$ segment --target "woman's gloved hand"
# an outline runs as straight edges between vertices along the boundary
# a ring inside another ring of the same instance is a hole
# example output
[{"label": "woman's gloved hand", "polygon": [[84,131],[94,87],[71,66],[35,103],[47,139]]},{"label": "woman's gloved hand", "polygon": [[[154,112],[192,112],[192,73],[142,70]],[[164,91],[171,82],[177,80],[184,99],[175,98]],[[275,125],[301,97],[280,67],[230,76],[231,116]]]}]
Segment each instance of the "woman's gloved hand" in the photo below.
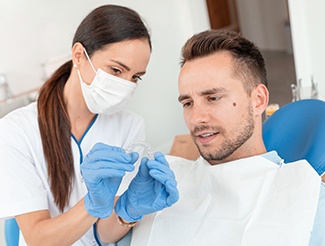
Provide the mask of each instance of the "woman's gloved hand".
[{"label": "woman's gloved hand", "polygon": [[96,143],[94,146],[86,156],[81,166],[81,173],[88,189],[88,192],[84,198],[84,204],[87,211],[91,216],[98,218],[105,218],[111,215],[114,204],[114,198],[119,187],[123,177],[126,172],[134,171],[134,164],[140,156],[136,153],[126,154],[122,148],[110,146],[102,143]]},{"label": "woman's gloved hand", "polygon": [[145,215],[158,211],[170,206],[178,201],[179,197],[176,180],[174,174],[170,168],[168,163],[162,153],[156,152],[154,160],[148,160],[148,158],[142,158],[138,173],[131,182],[128,188],[119,198],[115,207],[115,211],[124,221],[133,222],[139,220]]}]

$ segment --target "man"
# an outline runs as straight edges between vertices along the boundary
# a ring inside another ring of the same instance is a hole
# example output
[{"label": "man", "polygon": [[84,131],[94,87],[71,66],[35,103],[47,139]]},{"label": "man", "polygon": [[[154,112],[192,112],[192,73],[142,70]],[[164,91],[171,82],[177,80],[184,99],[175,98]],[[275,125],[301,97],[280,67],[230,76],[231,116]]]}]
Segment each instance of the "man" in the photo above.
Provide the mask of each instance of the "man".
[{"label": "man", "polygon": [[171,167],[175,173],[179,191],[179,201],[171,207],[157,213],[148,215],[133,228],[132,245],[173,245],[177,246],[194,245],[273,245],[325,245],[324,226],[325,219],[321,219],[324,214],[325,203],[324,188],[318,175],[306,161],[285,164],[275,151],[267,153],[262,138],[262,115],[268,103],[268,95],[265,65],[262,55],[255,45],[236,33],[214,30],[210,30],[195,35],[187,41],[182,50],[181,70],[179,76],[179,100],[183,107],[185,121],[201,156],[197,161],[191,161],[181,158],[167,157]]}]

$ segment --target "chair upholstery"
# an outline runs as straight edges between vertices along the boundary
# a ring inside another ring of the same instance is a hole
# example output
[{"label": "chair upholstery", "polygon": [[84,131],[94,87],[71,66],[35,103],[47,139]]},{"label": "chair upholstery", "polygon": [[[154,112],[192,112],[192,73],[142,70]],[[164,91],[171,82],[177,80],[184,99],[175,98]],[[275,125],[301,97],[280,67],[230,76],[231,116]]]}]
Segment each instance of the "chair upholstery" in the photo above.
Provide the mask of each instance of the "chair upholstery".
[{"label": "chair upholstery", "polygon": [[13,218],[14,219],[9,219],[5,221],[4,229],[5,233],[5,236],[6,246],[18,246],[19,244],[19,228],[17,223],[15,219]]},{"label": "chair upholstery", "polygon": [[318,174],[322,175],[325,171],[325,102],[317,99],[305,99],[287,104],[282,107],[269,117],[263,124],[263,137],[267,151],[276,150],[281,158],[283,158],[285,162],[291,162],[302,159],[306,159],[317,172]]}]

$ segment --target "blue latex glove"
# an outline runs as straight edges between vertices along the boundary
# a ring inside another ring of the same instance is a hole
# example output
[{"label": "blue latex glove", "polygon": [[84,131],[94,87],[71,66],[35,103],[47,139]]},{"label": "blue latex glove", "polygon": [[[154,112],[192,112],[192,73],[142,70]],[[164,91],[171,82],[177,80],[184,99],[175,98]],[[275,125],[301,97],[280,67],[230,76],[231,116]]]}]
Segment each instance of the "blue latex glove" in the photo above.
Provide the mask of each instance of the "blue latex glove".
[{"label": "blue latex glove", "polygon": [[156,152],[154,160],[148,160],[148,158],[142,158],[139,170],[137,174],[130,184],[128,188],[119,198],[116,204],[115,208],[116,214],[126,221],[131,222],[139,220],[145,215],[158,211],[170,206],[179,200],[179,195],[176,187],[177,185],[174,174],[170,168],[168,163],[162,153]]},{"label": "blue latex glove", "polygon": [[125,172],[129,172],[134,170],[134,164],[140,156],[136,153],[126,154],[122,148],[110,146],[102,143],[97,143],[86,156],[81,166],[81,173],[88,189],[88,192],[84,198],[84,204],[87,211],[91,216],[98,218],[105,218],[111,215],[114,204],[114,198],[119,187]]}]

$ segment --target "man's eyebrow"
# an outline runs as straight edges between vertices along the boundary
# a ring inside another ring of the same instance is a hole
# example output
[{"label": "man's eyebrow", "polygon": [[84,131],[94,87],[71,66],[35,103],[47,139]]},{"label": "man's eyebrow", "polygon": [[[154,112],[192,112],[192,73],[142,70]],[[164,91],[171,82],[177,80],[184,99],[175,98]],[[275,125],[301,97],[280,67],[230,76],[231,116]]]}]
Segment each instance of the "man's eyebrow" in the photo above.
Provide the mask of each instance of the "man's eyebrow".
[{"label": "man's eyebrow", "polygon": [[[124,68],[128,71],[132,70],[129,68],[131,67],[129,67],[123,63],[115,60],[110,60],[118,64]],[[142,72],[139,72],[136,74],[143,75],[147,72],[145,71],[140,71]]]},{"label": "man's eyebrow", "polygon": [[217,94],[224,93],[228,92],[228,90],[222,87],[218,88],[213,88],[205,90],[201,92],[200,91],[200,95],[206,95]]},{"label": "man's eyebrow", "polygon": [[187,95],[180,95],[178,98],[179,103],[180,102],[189,98],[191,97]]},{"label": "man's eyebrow", "polygon": [[[219,94],[228,92],[228,90],[224,88],[220,87],[221,88],[215,88],[207,89],[201,92],[200,93],[201,96],[209,95],[214,94]],[[180,102],[187,99],[192,98],[188,95],[181,95],[178,97],[178,101]]]}]

